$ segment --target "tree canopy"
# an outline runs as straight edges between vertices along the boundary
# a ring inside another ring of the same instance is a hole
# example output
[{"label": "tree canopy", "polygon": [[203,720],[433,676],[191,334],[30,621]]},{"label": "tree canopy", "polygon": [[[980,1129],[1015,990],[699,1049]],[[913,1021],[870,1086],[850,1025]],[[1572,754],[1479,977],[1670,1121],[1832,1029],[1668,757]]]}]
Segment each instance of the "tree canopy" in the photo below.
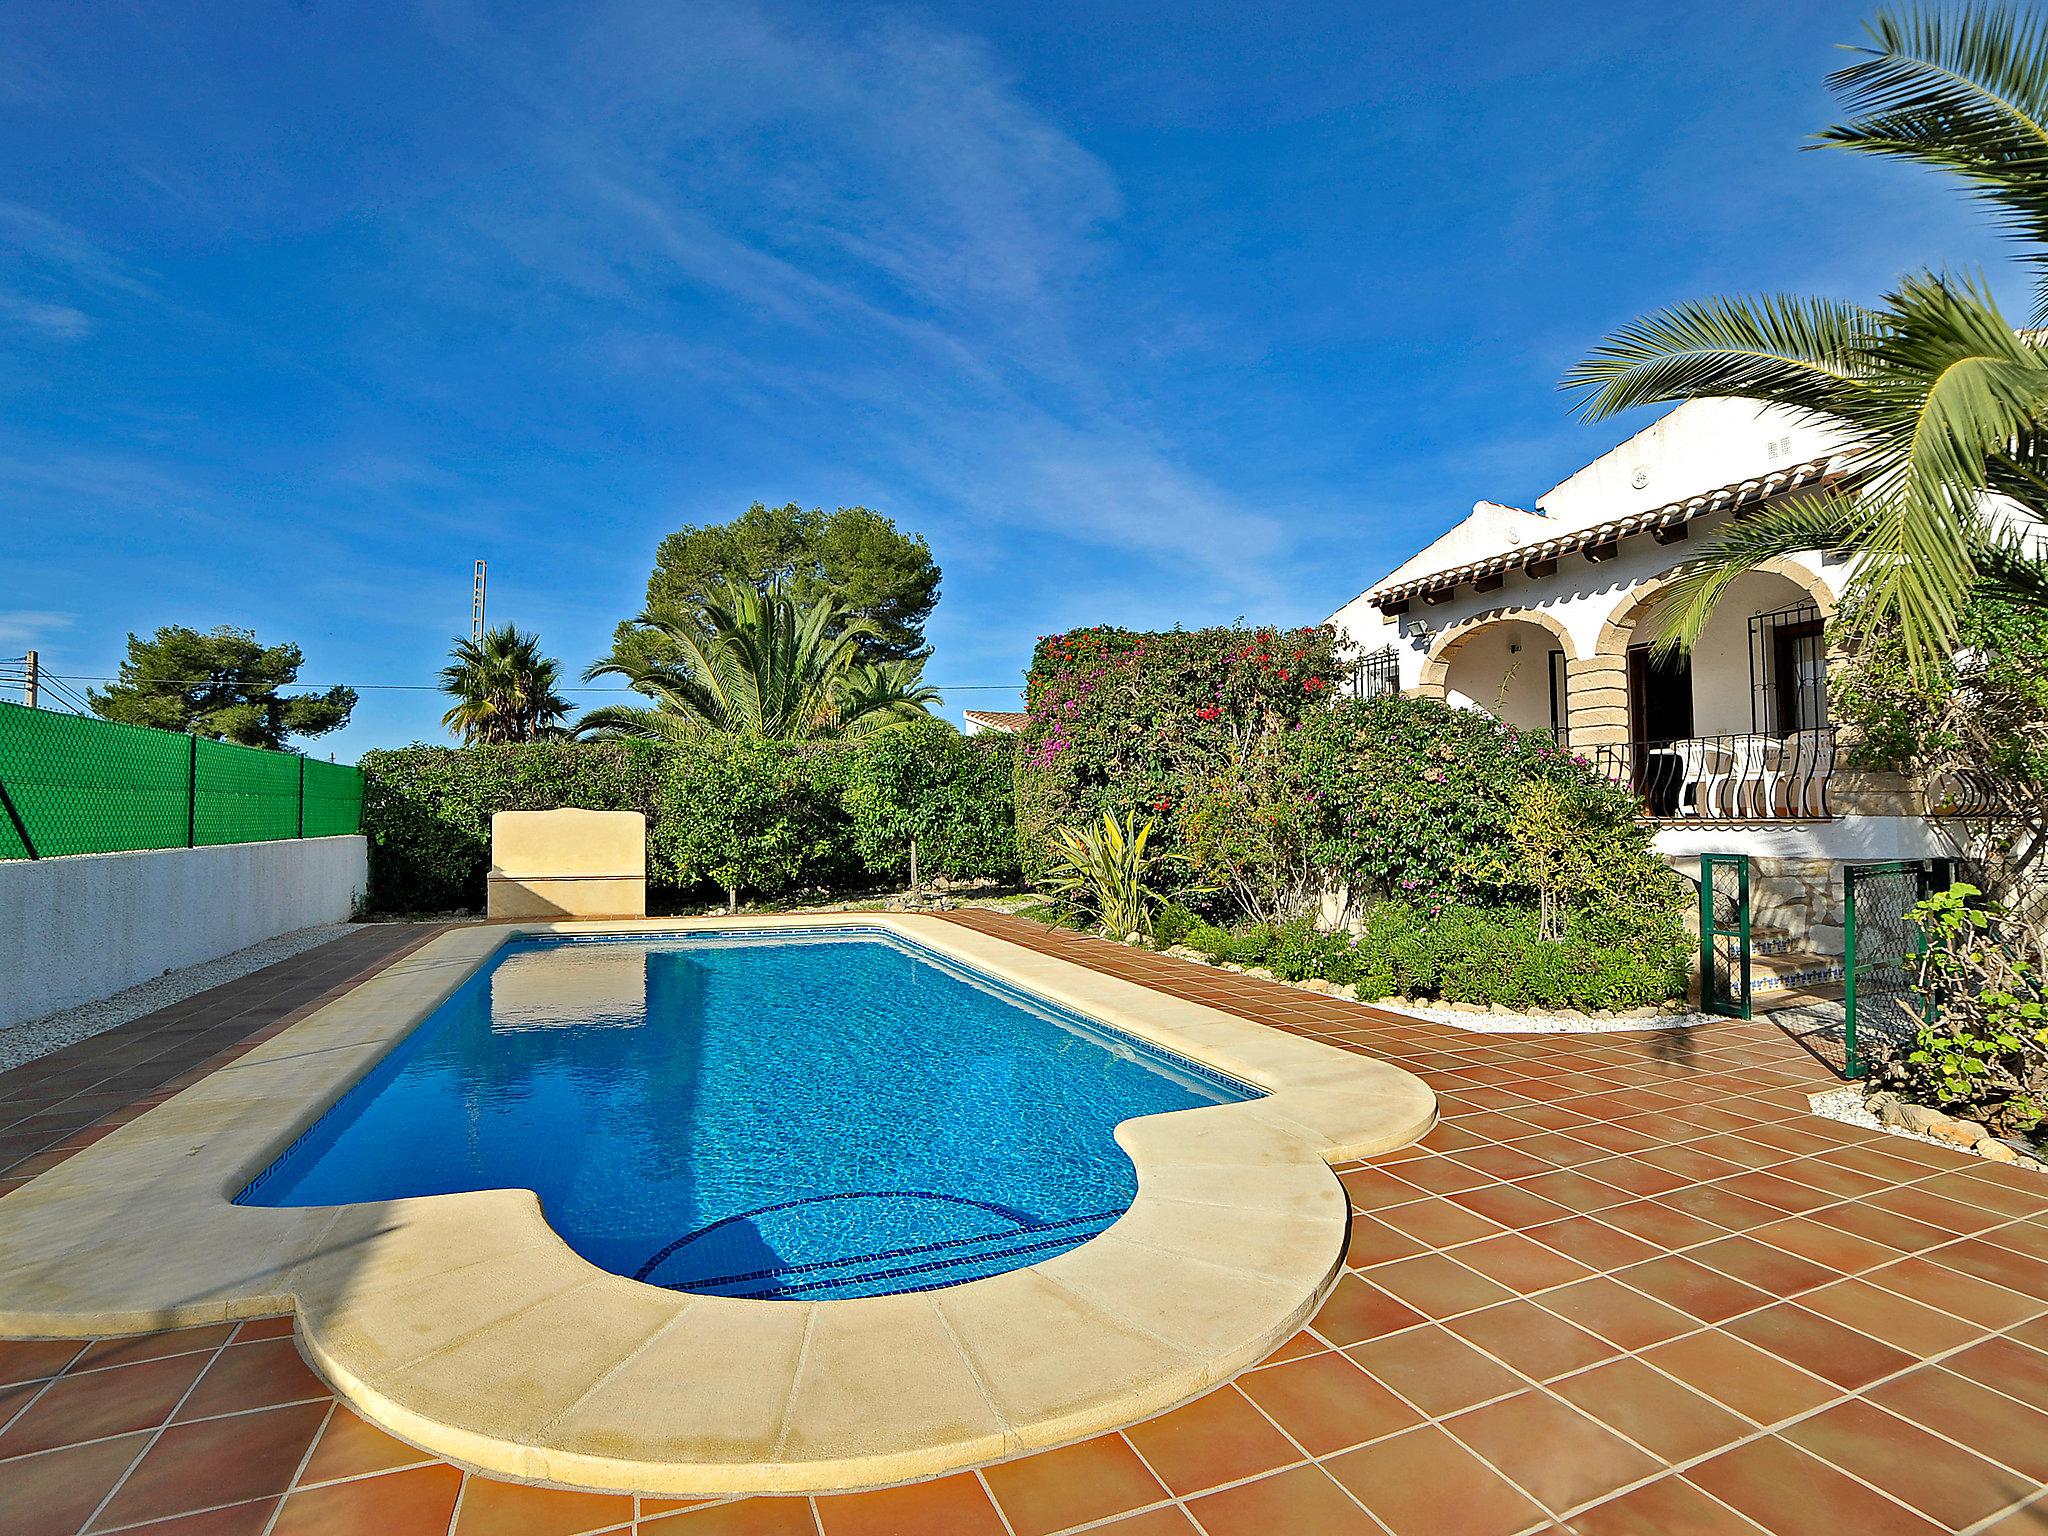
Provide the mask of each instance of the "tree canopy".
[{"label": "tree canopy", "polygon": [[590,711],[578,724],[579,733],[601,736],[683,737],[709,733],[794,741],[853,736],[926,715],[939,695],[917,681],[918,661],[861,661],[858,645],[870,632],[870,621],[850,613],[829,592],[805,604],[791,599],[778,579],[763,589],[740,581],[720,580],[698,606],[681,614],[647,613],[635,622],[631,657],[601,660],[586,671],[586,680],[615,675],[655,702],[655,707],[609,706]]},{"label": "tree canopy", "polygon": [[358,698],[354,690],[340,685],[318,693],[287,694],[281,691],[296,681],[304,658],[297,644],[261,645],[251,631],[224,626],[203,632],[184,626],[163,626],[149,640],[130,633],[118,681],[87,697],[93,711],[104,719],[186,732],[258,747],[281,748],[288,736],[318,736],[344,727]]},{"label": "tree canopy", "polygon": [[[858,658],[864,662],[921,661],[930,654],[922,630],[938,599],[941,573],[923,536],[901,533],[889,517],[862,506],[842,507],[830,513],[789,503],[776,508],[757,502],[732,522],[684,527],[661,540],[647,588],[645,613],[689,626],[707,640],[712,633],[700,614],[728,580],[764,589],[775,583],[802,608],[828,596],[870,628],[858,638]],[[645,634],[628,622],[615,634],[615,659],[631,661]]]},{"label": "tree canopy", "polygon": [[541,653],[538,636],[507,625],[487,631],[481,640],[461,639],[451,649],[451,662],[441,670],[441,689],[456,701],[443,717],[443,725],[461,737],[465,744],[525,742],[559,734],[572,705],[555,691],[560,663]]}]

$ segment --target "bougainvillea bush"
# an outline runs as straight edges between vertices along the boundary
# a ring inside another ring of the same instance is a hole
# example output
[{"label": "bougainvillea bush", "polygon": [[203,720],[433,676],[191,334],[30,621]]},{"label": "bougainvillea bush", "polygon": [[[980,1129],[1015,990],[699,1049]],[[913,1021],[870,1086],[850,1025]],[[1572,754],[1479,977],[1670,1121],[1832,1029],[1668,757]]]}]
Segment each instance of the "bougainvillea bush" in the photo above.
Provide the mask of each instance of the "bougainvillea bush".
[{"label": "bougainvillea bush", "polygon": [[[1020,742],[1016,771],[1019,850],[1027,877],[1041,877],[1049,866],[1052,829],[1094,823],[1104,813],[1154,818],[1156,840],[1179,852],[1186,846],[1186,800],[1228,782],[1249,745],[1290,732],[1331,698],[1339,672],[1337,634],[1327,626],[1292,629],[1230,627],[1143,633],[1104,626],[1040,638],[1027,677],[1026,706],[1030,719]],[[1189,884],[1200,876],[1184,866]]]}]

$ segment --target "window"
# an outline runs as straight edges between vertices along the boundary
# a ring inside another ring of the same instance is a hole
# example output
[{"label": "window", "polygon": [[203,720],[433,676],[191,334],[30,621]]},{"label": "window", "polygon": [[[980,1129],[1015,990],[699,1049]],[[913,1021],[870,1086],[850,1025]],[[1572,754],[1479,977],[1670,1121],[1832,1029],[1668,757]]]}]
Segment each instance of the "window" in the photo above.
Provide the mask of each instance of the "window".
[{"label": "window", "polygon": [[1826,645],[1823,621],[1815,604],[1805,603],[1774,612],[1756,615],[1750,619],[1750,655],[1752,690],[1752,730],[1784,736],[1823,728],[1827,723],[1826,678]]},{"label": "window", "polygon": [[1353,695],[1361,700],[1397,695],[1400,690],[1399,663],[1396,648],[1390,644],[1360,660],[1352,675]]}]

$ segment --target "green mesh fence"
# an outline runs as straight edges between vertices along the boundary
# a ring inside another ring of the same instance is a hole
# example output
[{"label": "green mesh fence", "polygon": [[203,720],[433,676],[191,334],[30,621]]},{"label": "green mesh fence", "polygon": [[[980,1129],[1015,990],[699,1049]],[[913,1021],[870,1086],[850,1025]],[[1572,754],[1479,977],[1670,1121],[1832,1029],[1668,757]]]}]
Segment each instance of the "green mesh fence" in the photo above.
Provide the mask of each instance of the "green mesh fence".
[{"label": "green mesh fence", "polygon": [[194,844],[202,846],[293,838],[298,835],[299,756],[196,737]]},{"label": "green mesh fence", "polygon": [[163,731],[0,702],[0,860],[350,834],[360,831],[361,777],[359,769]]},{"label": "green mesh fence", "polygon": [[307,837],[353,834],[360,830],[363,787],[363,776],[358,768],[307,759],[304,763],[304,818],[303,835]]},{"label": "green mesh fence", "polygon": [[0,787],[7,801],[0,819],[0,857],[18,858],[185,846],[188,834],[189,744],[183,735],[0,703]]}]

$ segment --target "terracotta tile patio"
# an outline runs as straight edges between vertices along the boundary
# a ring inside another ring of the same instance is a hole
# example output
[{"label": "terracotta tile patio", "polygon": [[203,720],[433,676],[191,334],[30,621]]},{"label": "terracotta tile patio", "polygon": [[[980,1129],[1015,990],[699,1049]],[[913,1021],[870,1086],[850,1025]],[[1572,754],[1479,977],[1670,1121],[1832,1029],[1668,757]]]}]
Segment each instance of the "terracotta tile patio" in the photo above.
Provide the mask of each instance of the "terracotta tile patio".
[{"label": "terracotta tile patio", "polygon": [[[1445,1119],[1422,1147],[1339,1171],[1355,1205],[1349,1271],[1311,1327],[1261,1366],[1203,1398],[1120,1434],[908,1488],[849,1496],[700,1503],[534,1489],[469,1476],[386,1435],[341,1406],[300,1363],[281,1319],[111,1341],[0,1342],[0,1528],[14,1533],[436,1533],[551,1536],[634,1531],[676,1536],[1051,1536],[1078,1529],[1133,1536],[1503,1536],[1563,1529],[1590,1536],[1797,1532],[2048,1532],[2048,1210],[2048,1181],[1812,1117],[1804,1095],[1832,1079],[1769,1023],[1594,1037],[1476,1035],[979,912],[955,920],[1181,996],[1399,1063],[1438,1089]],[[431,930],[371,928],[0,1077],[0,1191],[63,1158],[432,934]]]}]

